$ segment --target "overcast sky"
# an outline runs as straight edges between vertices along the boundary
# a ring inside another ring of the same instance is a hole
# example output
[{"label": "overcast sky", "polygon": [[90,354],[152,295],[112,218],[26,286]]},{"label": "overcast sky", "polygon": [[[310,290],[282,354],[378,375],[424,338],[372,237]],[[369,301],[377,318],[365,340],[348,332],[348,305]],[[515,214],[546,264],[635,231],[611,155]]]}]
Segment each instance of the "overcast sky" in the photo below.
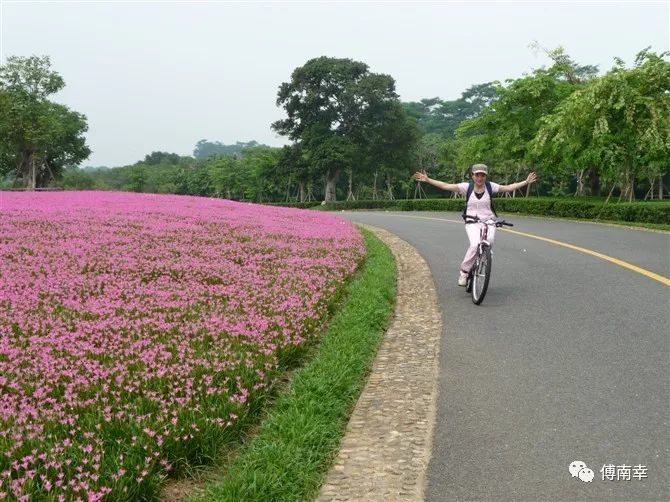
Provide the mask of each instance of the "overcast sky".
[{"label": "overcast sky", "polygon": [[457,99],[471,85],[519,76],[550,63],[547,56],[528,47],[534,41],[547,48],[564,47],[577,63],[598,65],[602,73],[612,67],[615,56],[631,64],[636,53],[648,46],[658,52],[668,50],[670,43],[670,9],[668,1],[642,2],[502,2],[419,2],[366,1],[334,2],[224,2],[20,1],[0,0],[0,64],[9,56],[50,55],[53,69],[65,79],[66,87],[52,99],[88,116],[87,142],[93,152],[84,165],[118,166],[133,163],[158,150],[190,155],[200,138],[227,143],[255,140],[274,147],[288,143],[271,130],[270,123],[285,116],[275,103],[279,84],[289,80],[292,71],[310,59],[321,56],[356,59],[369,65],[371,72],[389,74],[394,78],[401,101],[414,101],[437,96],[445,100]]}]

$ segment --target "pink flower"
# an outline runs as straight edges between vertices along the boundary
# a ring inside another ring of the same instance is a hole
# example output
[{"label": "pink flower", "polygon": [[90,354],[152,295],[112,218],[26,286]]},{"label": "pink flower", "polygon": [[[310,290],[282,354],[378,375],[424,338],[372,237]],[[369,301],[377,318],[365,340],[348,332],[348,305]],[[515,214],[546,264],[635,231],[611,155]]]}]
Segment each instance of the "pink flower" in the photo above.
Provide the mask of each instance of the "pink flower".
[{"label": "pink flower", "polygon": [[[142,450],[152,459],[164,460],[154,455],[174,442],[208,440],[197,424],[231,425],[240,413],[246,413],[250,402],[278,377],[279,355],[318,336],[337,288],[355,271],[365,252],[363,240],[352,224],[330,214],[202,198],[97,192],[66,192],[26,193],[2,192],[0,208],[0,325],[10,329],[0,333],[0,425],[0,436],[13,445],[4,452],[8,466],[0,481],[0,489],[19,497],[27,478],[48,475],[41,485],[57,499],[70,500],[85,493],[90,501],[116,495],[134,481],[140,484],[149,473],[138,474],[139,469],[120,469],[113,474],[98,471],[109,451],[102,435],[105,428],[125,428],[114,448]],[[105,486],[89,491],[85,480],[122,479],[122,487]],[[221,416],[215,405],[223,398],[231,401],[235,411]],[[26,440],[38,445],[30,455],[17,459]],[[140,408],[138,402],[148,403],[152,413]],[[80,478],[71,478],[72,465]],[[124,457],[115,453],[121,466]]]}]

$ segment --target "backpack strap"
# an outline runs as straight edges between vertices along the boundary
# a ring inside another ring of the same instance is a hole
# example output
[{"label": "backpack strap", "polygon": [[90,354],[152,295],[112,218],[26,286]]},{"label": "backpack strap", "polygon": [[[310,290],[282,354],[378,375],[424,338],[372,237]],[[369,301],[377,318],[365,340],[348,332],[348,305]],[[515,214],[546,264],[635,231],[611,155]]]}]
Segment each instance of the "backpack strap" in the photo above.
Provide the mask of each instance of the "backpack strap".
[{"label": "backpack strap", "polygon": [[493,200],[494,196],[494,195],[492,191],[492,187],[491,182],[487,180],[485,183],[486,188],[488,192],[490,198],[490,202],[491,210],[496,217],[497,218],[498,216],[494,208]]},{"label": "backpack strap", "polygon": [[474,189],[474,184],[471,180],[469,183],[465,199],[465,205],[463,210],[462,217],[465,221],[466,217],[467,205],[470,197]]}]

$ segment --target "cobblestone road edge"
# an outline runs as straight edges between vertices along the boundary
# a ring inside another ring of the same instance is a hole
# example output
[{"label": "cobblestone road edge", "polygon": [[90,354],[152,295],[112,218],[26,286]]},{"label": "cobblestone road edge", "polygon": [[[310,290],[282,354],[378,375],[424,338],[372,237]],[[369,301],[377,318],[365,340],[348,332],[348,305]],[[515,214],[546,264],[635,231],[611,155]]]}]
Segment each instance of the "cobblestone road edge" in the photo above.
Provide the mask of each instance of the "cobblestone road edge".
[{"label": "cobblestone road edge", "polygon": [[437,393],[439,345],[442,334],[442,318],[432,275],[426,262],[414,247],[388,231],[367,225],[360,225],[371,231],[389,247],[395,256],[397,269],[397,301],[393,319],[379,349],[370,376],[351,417],[336,460],[328,474],[317,500],[322,501],[418,501],[424,499],[427,466],[430,459]]}]

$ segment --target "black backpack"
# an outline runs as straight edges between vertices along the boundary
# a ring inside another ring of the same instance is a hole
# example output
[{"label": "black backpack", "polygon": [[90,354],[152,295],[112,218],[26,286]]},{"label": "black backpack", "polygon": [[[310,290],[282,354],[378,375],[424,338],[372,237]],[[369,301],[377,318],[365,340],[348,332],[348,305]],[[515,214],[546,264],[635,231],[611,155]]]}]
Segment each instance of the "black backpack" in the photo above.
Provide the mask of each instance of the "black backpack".
[{"label": "black backpack", "polygon": [[[474,190],[474,182],[470,182],[467,191],[465,201],[465,205],[463,211],[462,216],[465,221],[466,218],[466,214],[468,201]],[[494,215],[497,217],[497,214],[494,208],[493,201],[494,195],[492,189],[491,183],[487,180],[485,183],[486,189],[490,197],[491,203],[491,209]]]}]

